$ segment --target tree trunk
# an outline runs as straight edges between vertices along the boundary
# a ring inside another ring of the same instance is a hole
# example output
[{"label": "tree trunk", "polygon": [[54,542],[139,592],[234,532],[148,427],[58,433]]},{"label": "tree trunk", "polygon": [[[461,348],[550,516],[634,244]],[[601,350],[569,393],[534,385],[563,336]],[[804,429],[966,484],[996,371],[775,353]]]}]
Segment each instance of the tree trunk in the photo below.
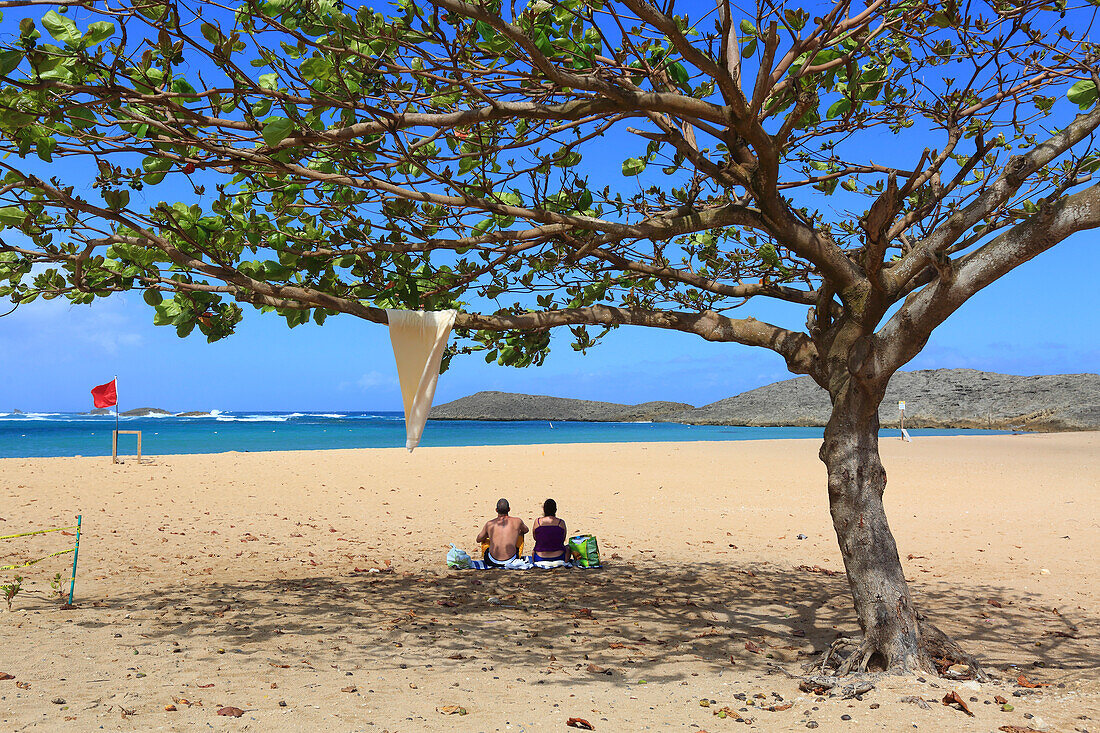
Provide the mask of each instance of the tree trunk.
[{"label": "tree trunk", "polygon": [[882,500],[886,484],[886,473],[880,459],[878,440],[878,404],[881,399],[862,392],[850,381],[834,399],[832,416],[826,428],[820,457],[827,466],[830,508],[858,618],[864,637],[856,651],[841,665],[839,673],[880,669],[896,673],[907,673],[919,670],[936,673],[952,663],[964,663],[970,666],[975,676],[985,677],[979,665],[951,640],[917,612],[907,585],[896,545],[887,521]]}]

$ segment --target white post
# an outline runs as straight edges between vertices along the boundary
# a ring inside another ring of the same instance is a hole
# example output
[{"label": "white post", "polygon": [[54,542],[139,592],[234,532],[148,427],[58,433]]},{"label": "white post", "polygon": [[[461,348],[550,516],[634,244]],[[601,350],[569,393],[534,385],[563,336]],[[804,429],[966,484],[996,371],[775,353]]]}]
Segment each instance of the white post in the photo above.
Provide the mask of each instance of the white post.
[{"label": "white post", "polygon": [[902,442],[911,442],[911,439],[904,427],[905,401],[899,401],[898,405],[900,416],[899,424]]}]

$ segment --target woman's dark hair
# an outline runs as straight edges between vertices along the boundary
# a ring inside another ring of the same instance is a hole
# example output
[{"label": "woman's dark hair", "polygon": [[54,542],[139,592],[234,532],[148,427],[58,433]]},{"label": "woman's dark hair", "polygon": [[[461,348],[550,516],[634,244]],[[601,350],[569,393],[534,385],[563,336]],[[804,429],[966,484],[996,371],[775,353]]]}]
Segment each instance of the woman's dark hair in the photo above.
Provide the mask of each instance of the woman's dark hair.
[{"label": "woman's dark hair", "polygon": [[555,500],[551,499],[546,499],[543,505],[543,511],[544,515],[552,517],[556,516],[557,506]]}]

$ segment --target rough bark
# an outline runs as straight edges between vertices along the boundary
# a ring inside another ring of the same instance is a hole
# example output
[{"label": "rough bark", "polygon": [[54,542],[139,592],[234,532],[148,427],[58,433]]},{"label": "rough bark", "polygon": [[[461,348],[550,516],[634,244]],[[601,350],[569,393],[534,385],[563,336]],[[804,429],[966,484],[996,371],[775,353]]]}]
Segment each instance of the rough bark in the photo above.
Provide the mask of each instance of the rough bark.
[{"label": "rough bark", "polygon": [[884,511],[883,496],[886,486],[886,473],[880,458],[878,439],[878,408],[882,393],[865,391],[848,379],[848,384],[835,395],[833,413],[827,426],[820,456],[827,467],[830,509],[863,638],[853,653],[840,663],[838,673],[884,670],[894,673],[908,673],[920,670],[936,673],[955,663],[968,664],[976,677],[985,677],[979,664],[917,611],[907,584],[896,545]]}]

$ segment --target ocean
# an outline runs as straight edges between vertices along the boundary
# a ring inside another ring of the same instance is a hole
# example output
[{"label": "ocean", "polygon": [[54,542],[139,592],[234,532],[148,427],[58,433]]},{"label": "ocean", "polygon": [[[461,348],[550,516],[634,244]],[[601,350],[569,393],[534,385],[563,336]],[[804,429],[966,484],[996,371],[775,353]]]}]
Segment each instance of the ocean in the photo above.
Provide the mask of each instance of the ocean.
[{"label": "ocean", "polygon": [[[203,453],[401,447],[405,444],[404,421],[401,412],[292,413],[278,412],[215,412],[199,417],[120,417],[120,430],[142,430],[143,455],[199,454]],[[421,446],[465,446],[632,442],[713,441],[791,438],[820,440],[824,431],[820,428],[766,428],[686,425],[667,423],[629,423],[514,421],[429,421],[422,436]],[[83,456],[110,456],[115,417],[65,413],[0,413],[0,458]],[[1004,431],[974,430],[910,430],[914,440],[923,435],[997,434]],[[119,455],[134,455],[137,436],[122,435],[119,440]],[[883,436],[898,437],[897,429],[881,431]]]}]

